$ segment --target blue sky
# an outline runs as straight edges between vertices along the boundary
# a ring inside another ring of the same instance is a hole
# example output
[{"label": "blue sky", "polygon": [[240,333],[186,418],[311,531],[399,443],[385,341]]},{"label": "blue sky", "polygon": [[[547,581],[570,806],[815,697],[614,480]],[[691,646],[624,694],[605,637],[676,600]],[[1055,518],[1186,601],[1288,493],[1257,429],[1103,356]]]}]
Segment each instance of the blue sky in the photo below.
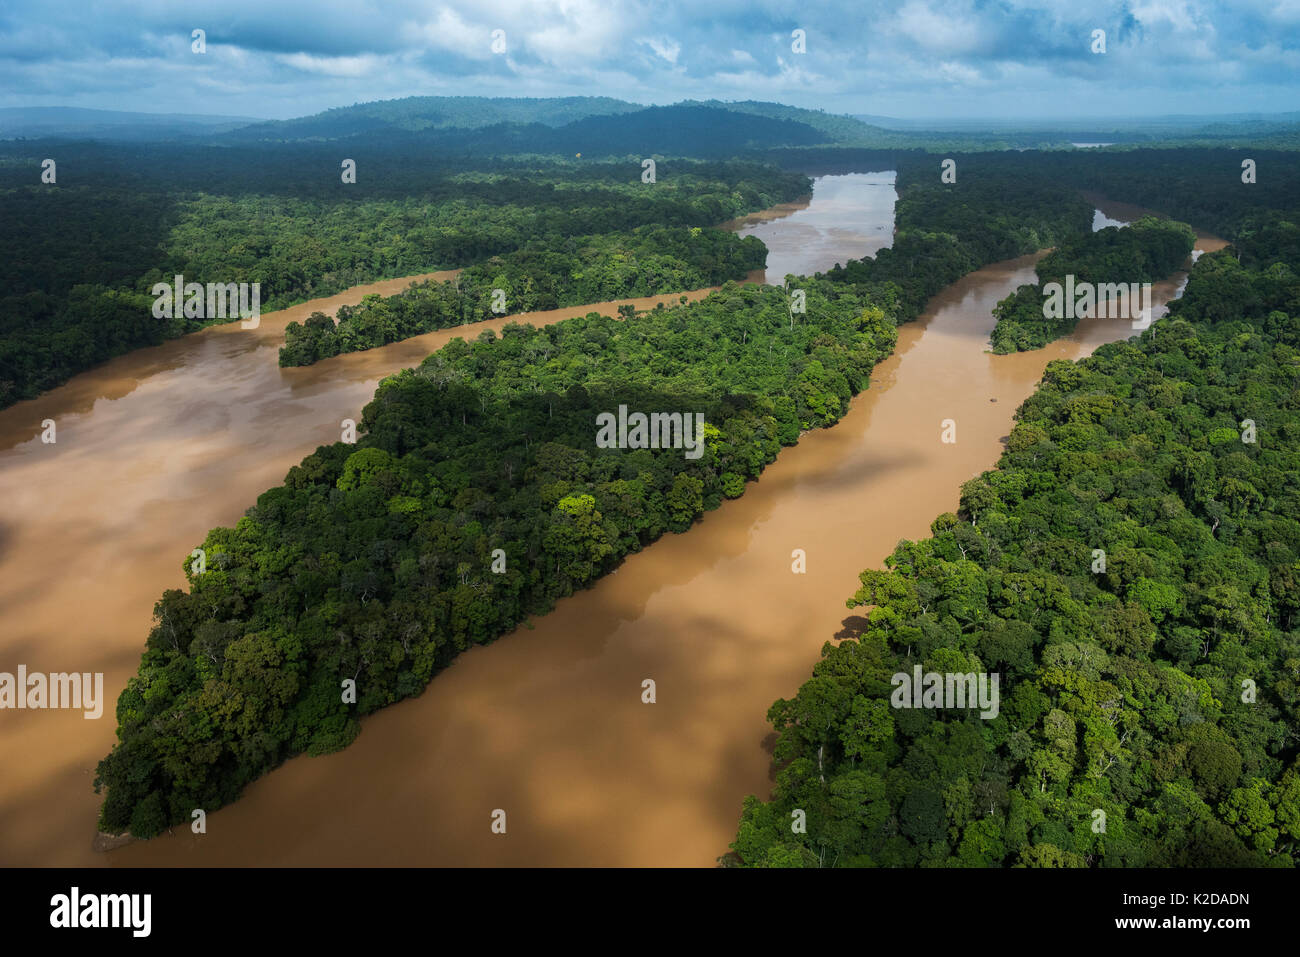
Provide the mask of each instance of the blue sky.
[{"label": "blue sky", "polygon": [[[984,0],[852,0],[656,2],[625,0],[471,0],[443,3],[365,0],[272,0],[89,2],[85,0],[5,0],[0,7],[0,106],[67,106],[284,118],[364,101],[414,95],[550,96],[603,94],[648,104],[707,98],[771,100],[832,111],[908,117],[1072,117],[1300,110],[1300,0],[1135,0],[1131,2]],[[206,30],[207,53],[191,52],[191,30]],[[806,53],[793,53],[791,33],[798,28],[806,34]],[[1106,53],[1091,53],[1092,33],[1106,31]],[[504,30],[505,52],[492,52],[493,30]]]}]

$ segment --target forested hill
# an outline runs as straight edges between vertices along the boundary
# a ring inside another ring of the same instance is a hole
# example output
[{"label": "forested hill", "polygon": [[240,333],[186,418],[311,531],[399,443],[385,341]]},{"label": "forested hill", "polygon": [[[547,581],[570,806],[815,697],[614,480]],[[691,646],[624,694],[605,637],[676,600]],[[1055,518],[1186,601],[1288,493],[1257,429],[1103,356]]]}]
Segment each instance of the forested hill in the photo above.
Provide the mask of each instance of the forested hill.
[{"label": "forested hill", "polygon": [[[1107,345],[1082,363],[1052,362],[1038,391],[1022,406],[998,468],[963,485],[959,514],[939,515],[927,540],[900,543],[883,571],[866,571],[848,607],[870,608],[862,636],[830,645],[795,698],[774,703],[776,785],[769,801],[747,798],[730,862],[756,866],[955,866],[1108,867],[1294,866],[1300,852],[1300,397],[1300,226],[1280,221],[1238,241],[1238,249],[1200,257],[1183,296],[1140,340]],[[916,668],[941,673],[995,673],[1001,676],[1001,710],[987,721],[971,710],[892,708],[893,675]],[[806,815],[806,834],[790,827],[796,810]]]},{"label": "forested hill", "polygon": [[[494,152],[584,152],[590,155],[616,155],[629,150],[647,153],[700,155],[701,148],[729,155],[741,150],[821,143],[883,148],[954,139],[951,134],[902,133],[881,129],[851,117],[764,101],[685,101],[667,106],[648,107],[604,97],[536,98],[412,97],[333,109],[307,117],[251,124],[234,131],[222,130],[222,143],[265,143],[418,134],[426,145],[448,148],[486,148]],[[649,149],[631,134],[646,130],[654,139]]]},{"label": "forested hill", "polygon": [[302,121],[296,120],[259,124],[213,137],[224,144],[238,145],[283,143],[313,140],[337,141],[340,145],[358,142],[383,143],[398,147],[416,147],[449,155],[502,156],[525,154],[572,156],[579,153],[592,158],[633,155],[729,157],[779,146],[800,146],[835,142],[832,135],[800,121],[714,106],[680,104],[671,106],[638,108],[633,112],[608,112],[578,117],[557,126],[529,118],[523,112],[514,120],[462,125],[430,125],[422,128],[385,121],[371,114],[325,114]]},{"label": "forested hill", "polygon": [[65,107],[0,107],[0,139],[60,137],[64,138],[109,140],[154,141],[176,137],[200,137],[242,128],[258,121],[252,118],[214,115],[160,114]]},{"label": "forested hill", "polygon": [[285,120],[246,124],[232,139],[245,142],[340,139],[365,134],[396,131],[416,132],[451,129],[476,129],[502,124],[537,124],[548,127],[558,127],[584,118],[634,112],[643,109],[640,105],[607,97],[520,98],[462,96],[451,97],[415,96],[336,108],[308,116]]},{"label": "forested hill", "polygon": [[[733,150],[746,138],[761,150],[801,143],[818,143],[843,147],[945,151],[1068,149],[1077,141],[1117,144],[1115,148],[1265,147],[1288,150],[1300,149],[1300,124],[1295,113],[1190,118],[1162,117],[1098,122],[1100,126],[1004,120],[909,121],[880,117],[847,115],[762,101],[687,100],[665,107],[653,107],[603,96],[540,97],[413,96],[334,108],[316,114],[280,120],[133,113],[53,107],[0,109],[0,138],[45,136],[112,141],[159,140],[249,145],[319,142],[403,142],[443,151],[510,152],[534,138],[549,151],[570,152],[570,135],[550,135],[573,125],[573,131],[618,134],[619,124],[605,125],[598,121],[660,109],[687,119],[699,108],[751,118],[785,121],[800,128],[797,136],[772,140],[760,141],[753,135],[726,137],[726,147]],[[721,128],[741,129],[736,120],[723,120]],[[685,153],[702,156],[697,142]],[[493,128],[486,140],[473,132]],[[1104,151],[1088,150],[1088,156],[1106,155]],[[750,125],[751,134],[763,128]]]}]

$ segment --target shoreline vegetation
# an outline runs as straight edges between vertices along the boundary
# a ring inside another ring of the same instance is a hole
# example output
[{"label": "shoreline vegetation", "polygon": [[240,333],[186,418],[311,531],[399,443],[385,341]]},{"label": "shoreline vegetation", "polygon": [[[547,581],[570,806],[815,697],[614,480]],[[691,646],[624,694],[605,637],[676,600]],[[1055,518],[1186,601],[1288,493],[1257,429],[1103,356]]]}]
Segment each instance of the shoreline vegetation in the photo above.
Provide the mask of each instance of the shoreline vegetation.
[{"label": "shoreline vegetation", "polygon": [[[592,314],[539,329],[517,325],[448,344],[419,365],[383,380],[362,416],[357,443],[323,446],[289,472],[284,486],[266,492],[233,529],[214,529],[204,543],[207,571],[197,576],[185,561],[191,591],[169,590],[159,602],[141,667],[118,701],[119,743],[96,771],[96,789],[106,790],[100,828],[150,838],[198,807],[212,810],[235,799],[245,785],[295,753],[322,754],[346,746],[358,733],[360,716],[418,692],[461,650],[494,639],[615,567],[619,559],[669,531],[686,531],[701,513],[736,495],[802,431],[834,424],[896,342],[896,325],[917,317],[929,296],[975,268],[1059,242],[1090,227],[1092,208],[1067,188],[1017,186],[988,181],[954,189],[923,182],[900,183],[898,243],[872,259],[797,282],[805,295],[806,313],[792,314],[789,289],[731,284],[699,302],[613,319]],[[600,450],[594,445],[596,416],[619,407],[705,413],[705,452],[693,462],[676,450]],[[339,688],[355,680],[353,702]]]},{"label": "shoreline vegetation", "polygon": [[[777,735],[770,797],[746,799],[726,866],[1294,866],[1300,842],[1300,400],[1300,173],[1290,132],[1252,123],[1159,146],[1127,135],[1121,148],[1066,151],[1041,136],[1011,139],[874,130],[847,118],[769,104],[685,104],[628,111],[615,101],[438,101],[416,97],[172,142],[9,141],[0,148],[0,407],[34,397],[106,359],[210,325],[202,316],[154,319],[149,292],[155,282],[256,283],[267,310],[331,295],[375,279],[462,268],[455,284],[426,283],[294,326],[281,358],[293,366],[490,315],[545,307],[721,282],[721,289],[697,303],[568,319],[541,329],[516,323],[450,344],[379,384],[353,441],[318,447],[230,527],[208,532],[202,572],[183,558],[189,586],[162,594],[137,672],[117,699],[118,742],[95,770],[101,846],[156,834],[237,799],[243,788],[293,755],[335,752],[358,735],[361,717],[419,692],[465,648],[492,641],[615,569],[621,559],[734,497],[802,433],[834,425],[930,297],[979,267],[1052,247],[1031,284],[999,303],[994,352],[1034,348],[1070,331],[1071,320],[1043,321],[1043,292],[1063,275],[1102,284],[1160,279],[1182,262],[1187,227],[1159,220],[1091,234],[1091,190],[1218,232],[1232,247],[1200,257],[1166,319],[1077,363],[1054,361],[1021,409],[997,466],[963,485],[958,511],[937,516],[928,539],[900,542],[882,570],[865,570],[847,607],[869,609],[861,633],[827,645],[803,688],[768,711]],[[806,196],[810,172],[897,170],[894,244],[878,254],[769,287],[734,282],[763,248],[713,227]],[[891,674],[1000,676],[987,721],[962,709],[890,708]],[[698,459],[674,449],[598,447],[596,422],[621,409],[705,423]],[[57,155],[58,182],[40,171]],[[652,156],[658,181],[639,179]]]},{"label": "shoreline vegetation", "polygon": [[[995,355],[1037,349],[1073,332],[1079,318],[1095,309],[1105,309],[1105,286],[1121,285],[1123,300],[1123,319],[1138,317],[1138,298],[1130,293],[1134,286],[1167,278],[1187,261],[1195,243],[1195,231],[1188,225],[1147,215],[1122,228],[1112,226],[1071,239],[1042,258],[1035,267],[1039,283],[1023,285],[995,307],[996,324],[990,338]],[[1067,302],[1061,316],[1050,318],[1046,316],[1049,284],[1065,285]],[[1076,308],[1072,293],[1076,285],[1087,287],[1089,296],[1097,289],[1095,300],[1083,310]]]},{"label": "shoreline vegetation", "polygon": [[[196,147],[127,147],[105,144],[65,144],[58,149],[68,171],[55,185],[31,185],[23,163],[37,167],[44,149],[17,142],[0,155],[0,195],[6,206],[0,240],[0,409],[43,392],[108,359],[231,319],[152,316],[153,285],[183,274],[189,281],[259,284],[262,307],[269,312],[370,282],[462,267],[529,249],[561,247],[576,238],[647,227],[706,228],[807,194],[809,178],[753,161],[665,161],[654,184],[642,183],[629,162],[595,161],[579,166],[555,160],[514,161],[453,159],[409,165],[401,155],[374,156],[375,169],[389,168],[386,184],[304,181],[301,168],[323,164],[320,145],[220,151]],[[136,171],[142,156],[150,177]]]},{"label": "shoreline vegetation", "polygon": [[629,232],[530,242],[524,248],[463,269],[454,280],[418,282],[394,296],[367,295],[359,305],[339,308],[337,321],[317,311],[303,323],[289,322],[278,360],[281,367],[302,366],[337,355],[377,347],[436,330],[526,312],[699,289],[745,278],[750,272],[763,269],[768,250],[756,236],[741,237],[716,228],[650,226]]},{"label": "shoreline vegetation", "polygon": [[[769,800],[748,796],[725,866],[1293,867],[1300,847],[1300,682],[1300,413],[1295,399],[1300,378],[1300,227],[1293,208],[1261,217],[1235,234],[1235,247],[1200,257],[1168,315],[1136,339],[1104,345],[1087,360],[1051,362],[1041,384],[1021,408],[998,466],[963,485],[959,511],[936,517],[928,540],[900,542],[881,570],[864,570],[848,608],[870,608],[861,634],[823,647],[822,658],[794,698],[773,703],[775,785]],[[1006,690],[999,716],[986,722],[967,710],[895,711],[888,706],[892,674],[915,667],[946,673],[1000,673]],[[800,811],[807,830],[796,834],[789,822]]]}]

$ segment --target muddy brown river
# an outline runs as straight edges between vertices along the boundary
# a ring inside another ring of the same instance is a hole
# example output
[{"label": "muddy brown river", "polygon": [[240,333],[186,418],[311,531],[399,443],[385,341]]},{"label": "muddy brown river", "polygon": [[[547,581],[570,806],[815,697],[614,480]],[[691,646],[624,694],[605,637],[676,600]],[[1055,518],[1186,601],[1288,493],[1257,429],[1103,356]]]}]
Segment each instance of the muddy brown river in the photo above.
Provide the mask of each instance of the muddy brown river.
[{"label": "muddy brown river", "polygon": [[[364,719],[360,738],[339,754],[295,758],[249,787],[239,802],[208,815],[206,835],[179,824],[172,835],[98,854],[91,849],[99,800],[91,788],[94,766],[115,742],[115,699],[137,667],[155,602],[165,588],[184,586],[182,563],[211,526],[230,524],[316,445],[337,440],[342,418],[356,418],[380,379],[476,327],[449,330],[296,369],[278,369],[275,354],[287,321],[404,287],[409,279],[374,284],[263,317],[259,330],[219,327],[114,360],[37,399],[0,411],[0,670],[105,672],[104,717],[85,721],[80,711],[0,711],[0,865],[712,865],[733,838],[744,795],[769,793],[770,703],[797,690],[826,642],[842,630],[860,569],[879,566],[900,538],[924,536],[934,515],[956,507],[959,483],[994,464],[1018,404],[1032,391],[1049,359],[1076,357],[1132,332],[1127,321],[1085,320],[1074,335],[1037,352],[1000,357],[985,353],[994,303],[1033,276],[1031,256],[981,269],[934,298],[921,320],[901,328],[898,346],[836,427],[807,434],[737,500],[727,502],[683,535],[668,535],[529,626],[462,655],[420,695]],[[734,225],[769,244],[768,279],[823,269],[879,249],[892,235],[892,173],[820,177],[810,198]],[[513,318],[549,323],[591,310],[582,307]],[[1157,304],[1178,294],[1182,276],[1155,286]],[[958,442],[940,443],[941,420],[956,419]],[[807,574],[791,573],[791,551],[807,552]],[[57,422],[57,443],[39,441],[43,419]],[[640,701],[645,677],[657,681],[657,703]],[[1106,216],[1130,220],[1135,210],[1099,204]],[[497,809],[506,811],[506,834],[490,829]],[[1204,235],[1199,250],[1223,245]]]}]

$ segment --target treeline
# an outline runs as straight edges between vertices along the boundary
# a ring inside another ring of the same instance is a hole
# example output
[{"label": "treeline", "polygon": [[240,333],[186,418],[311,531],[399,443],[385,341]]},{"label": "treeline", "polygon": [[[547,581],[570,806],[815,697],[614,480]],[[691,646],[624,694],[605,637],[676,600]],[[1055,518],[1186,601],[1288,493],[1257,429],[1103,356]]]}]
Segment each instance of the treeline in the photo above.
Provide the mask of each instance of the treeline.
[{"label": "treeline", "polygon": [[958,185],[986,179],[1013,183],[1018,180],[1072,187],[1150,208],[1174,219],[1193,224],[1231,241],[1282,214],[1293,221],[1300,213],[1300,154],[1294,151],[1253,148],[1144,148],[1120,151],[1104,150],[1018,150],[967,152],[960,144],[941,154],[913,149],[885,151],[840,147],[770,150],[766,157],[791,169],[837,172],[890,168],[899,171],[900,181],[938,182],[944,157],[956,160]]},{"label": "treeline", "polygon": [[301,366],[342,353],[368,349],[438,329],[516,313],[702,288],[740,279],[765,265],[766,247],[754,235],[741,239],[731,232],[698,227],[643,227],[629,232],[563,239],[553,244],[532,240],[523,249],[465,268],[454,281],[413,283],[407,290],[390,297],[367,295],[359,306],[339,308],[337,322],[317,311],[302,324],[290,322],[279,356],[280,366]]},{"label": "treeline", "polygon": [[[195,331],[213,320],[153,318],[151,288],[181,273],[188,281],[260,283],[262,309],[276,309],[379,279],[470,265],[535,244],[556,249],[569,239],[649,226],[704,227],[805,195],[810,189],[808,177],[752,163],[663,162],[653,184],[642,183],[640,164],[483,160],[476,164],[357,148],[358,183],[341,184],[338,151],[314,146],[259,150],[18,142],[0,150],[0,301],[0,407],[32,397],[113,356]],[[39,186],[41,156],[57,158],[57,183]]]},{"label": "treeline", "polygon": [[[97,789],[107,788],[100,826],[149,838],[198,807],[211,809],[235,799],[246,784],[295,753],[320,754],[343,747],[357,735],[359,716],[420,691],[434,674],[468,646],[495,638],[613,568],[621,558],[667,531],[684,532],[702,512],[734,496],[803,431],[835,423],[896,340],[896,324],[920,308],[911,298],[932,270],[966,268],[1053,235],[1062,219],[1086,229],[1090,209],[1066,191],[962,188],[960,210],[907,186],[901,231],[929,236],[923,216],[950,230],[913,246],[915,262],[891,255],[888,269],[853,282],[801,277],[807,311],[793,314],[788,289],[730,284],[700,302],[615,320],[592,315],[537,329],[510,323],[499,338],[486,331],[473,344],[456,339],[413,369],[383,380],[363,415],[359,442],[322,447],[289,472],[285,484],[264,494],[234,529],[215,528],[205,541],[206,573],[190,575],[190,591],[168,590],[158,604],[140,670],[118,699],[119,743],[96,771]],[[704,413],[705,449],[690,459],[682,448],[597,449],[595,417],[624,405],[633,412]],[[356,681],[356,703],[343,701],[343,681]]]},{"label": "treeline", "polygon": [[[1300,292],[1295,259],[1281,261],[1269,245],[1243,239],[1240,263],[1229,250],[1201,257],[1172,313],[1136,340],[1104,346],[1087,361],[1051,363],[1037,392],[1022,407],[998,467],[963,486],[959,513],[938,516],[927,540],[900,543],[882,571],[866,571],[848,607],[870,608],[861,637],[830,645],[795,698],[776,702],[768,714],[780,736],[775,752],[776,784],[769,802],[748,798],[728,862],[756,866],[959,866],[1108,867],[1295,866],[1300,842],[1300,493]],[[925,672],[1000,674],[1002,706],[991,721],[969,711],[894,708],[892,675]],[[795,810],[806,814],[806,834],[791,830]],[[1298,227],[1288,224],[1286,246],[1293,249]]]},{"label": "treeline", "polygon": [[628,231],[643,226],[705,227],[809,193],[808,177],[742,163],[717,170],[728,178],[697,177],[691,164],[662,165],[657,183],[646,184],[622,166],[623,182],[588,181],[586,172],[558,166],[538,170],[526,181],[493,175],[460,177],[436,202],[422,195],[355,203],[307,198],[288,203],[270,196],[202,196],[184,205],[184,217],[171,232],[167,247],[195,276],[228,275],[261,283],[265,308],[278,308],[377,279],[466,266],[527,247],[553,248],[571,238]]},{"label": "treeline", "polygon": [[[1068,306],[1054,310],[1047,309],[1048,294],[1044,287],[1051,282],[1063,286],[1056,303],[1063,306],[1063,297],[1081,284],[1091,284],[1097,309],[1104,308],[1105,293],[1096,290],[1097,286],[1121,284],[1124,288],[1121,321],[1138,317],[1139,303],[1130,296],[1129,284],[1152,282],[1166,278],[1184,264],[1195,245],[1195,231],[1187,224],[1146,216],[1125,227],[1111,227],[1078,236],[1064,242],[1037,263],[1038,284],[1025,284],[995,306],[996,324],[991,336],[994,353],[1002,354],[1039,348],[1073,331],[1081,314],[1072,297]],[[1066,287],[1067,276],[1073,276],[1074,284]]]},{"label": "treeline", "polygon": [[847,284],[885,306],[900,324],[918,317],[930,297],[962,276],[990,263],[1024,255],[1090,233],[1093,207],[1068,189],[1046,183],[1009,178],[1004,174],[970,178],[951,185],[939,185],[929,173],[911,166],[899,175],[900,198],[896,206],[897,230],[892,247],[880,250],[874,258],[856,260],[828,271],[826,277],[838,283]]},{"label": "treeline", "polygon": [[[1114,153],[1110,151],[1037,155],[1030,162],[1066,182],[1122,201],[1142,205],[1234,241],[1280,214],[1293,221],[1300,212],[1300,156],[1295,152],[1254,148],[1220,149],[1187,149],[1151,149]],[[1006,157],[995,162],[1006,166]]]},{"label": "treeline", "polygon": [[93,190],[82,186],[43,192],[31,187],[0,192],[5,214],[0,218],[0,408],[60,384],[70,376],[108,358],[141,347],[158,344],[184,332],[185,320],[156,320],[151,313],[152,298],[136,290],[132,280],[157,260],[157,238],[175,223],[169,203],[158,196],[117,188]]}]

